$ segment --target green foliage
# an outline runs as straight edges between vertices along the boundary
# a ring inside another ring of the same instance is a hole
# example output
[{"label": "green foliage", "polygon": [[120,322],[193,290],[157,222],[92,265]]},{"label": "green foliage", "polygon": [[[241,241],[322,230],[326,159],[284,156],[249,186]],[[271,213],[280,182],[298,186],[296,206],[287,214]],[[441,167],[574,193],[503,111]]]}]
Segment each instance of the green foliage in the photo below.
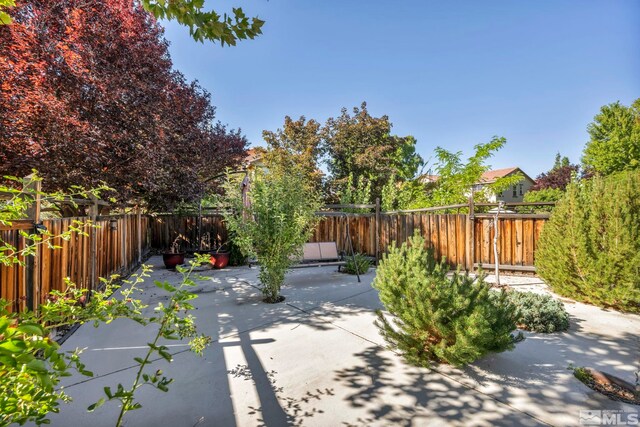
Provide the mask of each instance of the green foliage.
[{"label": "green foliage", "polygon": [[[429,193],[424,205],[419,207],[443,206],[448,205],[466,203],[474,185],[480,182],[483,173],[489,170],[490,166],[485,162],[506,144],[506,138],[494,137],[490,142],[474,146],[475,153],[464,162],[462,158],[462,152],[452,153],[440,147],[436,148],[437,165],[436,170],[439,177],[434,189]],[[475,201],[485,201],[491,193],[499,193],[507,188],[520,182],[522,177],[519,173],[495,180],[497,181],[488,185],[486,190],[474,193]]]},{"label": "green foliage", "polygon": [[204,0],[141,0],[143,7],[159,19],[174,20],[190,29],[190,34],[194,40],[201,42],[208,40],[214,42],[219,41],[223,47],[225,44],[235,46],[238,40],[247,39],[252,39],[261,34],[264,22],[256,17],[248,18],[241,8],[232,8],[232,15],[225,13],[221,15],[214,11],[203,11]]},{"label": "green foliage", "polygon": [[105,387],[106,399],[101,399],[88,408],[92,410],[110,400],[121,401],[121,409],[116,425],[120,426],[127,412],[143,406],[134,399],[136,391],[145,384],[166,392],[172,380],[162,376],[160,371],[150,374],[144,372],[157,356],[171,362],[171,356],[168,347],[157,344],[160,338],[171,340],[190,338],[190,348],[199,355],[210,341],[209,337],[197,334],[193,316],[188,313],[194,308],[189,301],[198,297],[186,289],[196,284],[190,277],[195,266],[200,265],[206,257],[192,262],[189,269],[177,267],[183,277],[180,286],[174,286],[167,282],[155,282],[157,286],[169,294],[169,302],[159,303],[152,316],[144,316],[141,311],[147,307],[132,296],[143,291],[136,286],[149,276],[150,267],[144,265],[141,273],[123,281],[128,287],[122,288],[112,282],[119,277],[113,276],[105,285],[105,291],[92,291],[90,299],[86,289],[79,289],[69,282],[65,292],[53,291],[45,303],[40,306],[38,312],[9,313],[6,309],[8,302],[0,299],[0,376],[0,425],[30,422],[38,424],[48,423],[47,414],[59,412],[59,403],[71,401],[64,391],[56,388],[62,376],[70,376],[73,370],[87,376],[92,376],[81,361],[79,349],[70,353],[61,351],[59,345],[49,337],[58,328],[80,323],[93,322],[94,326],[111,322],[117,318],[128,318],[142,325],[156,324],[158,329],[155,339],[151,342],[145,358],[134,358],[139,368],[132,386],[127,390],[119,383],[116,391],[112,392],[110,387]]},{"label": "green foliage", "polygon": [[424,183],[417,179],[413,179],[405,181],[397,181],[395,175],[392,175],[388,182],[383,188],[382,192],[381,209],[386,212],[396,210],[417,209],[430,206],[429,194],[434,185],[431,183]]},{"label": "green foliage", "polygon": [[[189,270],[178,268],[183,276],[181,286],[175,287],[166,282],[156,284],[170,294],[168,304],[160,303],[152,317],[142,315],[143,304],[132,296],[142,290],[137,287],[149,274],[150,268],[143,265],[142,272],[123,282],[128,285],[124,290],[113,283],[118,277],[113,275],[110,281],[103,280],[104,290],[89,292],[85,289],[78,289],[68,279],[66,292],[53,291],[37,311],[8,312],[13,302],[0,299],[0,411],[0,425],[34,423],[38,425],[48,423],[47,414],[59,411],[59,402],[71,400],[63,391],[55,387],[63,376],[70,376],[73,369],[83,375],[91,376],[80,360],[80,351],[62,352],[59,345],[50,338],[57,328],[70,326],[79,323],[93,322],[94,326],[112,321],[117,318],[128,318],[142,325],[158,324],[158,336],[167,339],[191,338],[190,344],[193,351],[199,354],[211,339],[197,334],[192,316],[188,314],[193,307],[188,301],[198,297],[184,288],[195,284],[190,277],[193,267],[202,262],[202,258],[194,262]],[[88,198],[98,196],[100,190],[85,190],[77,186],[72,194],[43,193],[34,189],[39,179],[35,173],[24,182],[14,177],[4,177],[11,185],[0,185],[0,191],[10,196],[0,203],[0,225],[10,225],[13,220],[24,218],[28,207],[36,197],[45,197],[49,200],[69,200],[71,196]],[[167,359],[167,347],[157,345],[157,339],[149,345],[149,352],[146,359],[135,359],[141,367],[132,388],[126,391],[121,384],[115,393],[107,393],[108,400],[117,399],[122,403],[121,412],[116,425],[121,425],[125,412],[142,406],[133,400],[141,380],[165,392],[170,380],[157,374],[150,376],[142,372],[156,354]],[[72,233],[85,233],[84,228],[92,224],[74,223],[68,232],[55,235],[49,232],[38,234],[22,233],[27,240],[26,248],[19,250],[0,239],[0,263],[23,269],[24,257],[33,256],[39,244],[56,249],[51,242],[59,238],[69,239]],[[105,400],[101,399],[89,409],[102,405]]]},{"label": "green foliage", "polygon": [[596,305],[632,312],[640,312],[640,171],[628,171],[605,177],[599,177],[570,184],[564,197],[558,204],[542,231],[536,256],[536,271],[558,294]]},{"label": "green foliage", "polygon": [[519,328],[535,332],[549,333],[563,331],[569,329],[569,316],[563,304],[549,295],[538,294],[531,292],[522,292],[512,291],[508,293],[508,301],[516,307],[518,313],[517,322]]},{"label": "green foliage", "polygon": [[400,192],[399,185],[396,178],[396,174],[392,174],[387,183],[383,187],[381,191],[381,210],[384,212],[392,211],[396,209],[398,197]]},{"label": "green foliage", "polygon": [[396,136],[392,136],[395,140],[396,150],[393,161],[396,166],[395,173],[400,180],[405,181],[413,179],[417,174],[420,169],[425,164],[424,160],[416,151],[417,140],[412,136],[408,136],[403,138]]},{"label": "green foliage", "polygon": [[[524,196],[523,201],[528,203],[547,202],[558,202],[563,196],[565,192],[561,189],[557,188],[547,188],[542,190],[532,191],[528,191]],[[524,213],[547,213],[553,211],[554,206],[538,206],[536,207],[519,207],[517,212]]]},{"label": "green foliage", "polygon": [[527,192],[523,198],[524,202],[528,202],[532,203],[539,202],[556,202],[560,200],[564,194],[563,190],[556,188],[541,189],[543,190],[531,191]]},{"label": "green foliage", "polygon": [[[108,401],[120,401],[120,412],[116,423],[117,427],[122,425],[127,412],[141,408],[141,403],[135,400],[135,394],[138,389],[146,385],[164,392],[168,392],[168,386],[174,380],[163,376],[162,370],[149,370],[154,360],[162,359],[171,364],[173,359],[168,347],[159,343],[160,340],[181,340],[188,338],[191,351],[200,355],[211,341],[211,337],[198,333],[195,323],[195,319],[189,312],[195,308],[190,301],[195,299],[199,296],[189,291],[190,287],[197,286],[192,277],[194,268],[208,262],[208,256],[197,254],[195,259],[189,262],[189,267],[176,266],[176,270],[181,274],[182,278],[179,285],[175,286],[167,281],[155,281],[155,286],[169,294],[167,303],[159,302],[154,309],[154,314],[149,317],[141,317],[136,311],[135,316],[126,316],[144,325],[151,324],[157,325],[157,331],[153,340],[147,344],[148,350],[143,358],[139,357],[133,358],[138,366],[135,378],[130,388],[126,389],[122,384],[118,384],[114,392],[109,386],[104,388],[106,398],[102,398],[87,409],[91,411]],[[140,289],[132,287],[125,291],[130,292]]]},{"label": "green foliage", "polygon": [[559,151],[556,155],[553,168],[551,169],[552,171],[558,169],[565,167],[567,167],[571,165],[569,158],[565,156],[562,156]]},{"label": "green foliage", "polygon": [[229,243],[225,245],[229,251],[229,266],[241,266],[247,264],[247,257],[243,253],[241,249],[234,241],[233,236],[229,236]]},{"label": "green foliage", "polygon": [[399,349],[410,363],[429,367],[430,361],[445,362],[458,366],[470,363],[490,352],[512,349],[515,343],[523,338],[521,334],[514,336],[516,314],[513,306],[508,302],[506,292],[502,291],[498,297],[491,296],[490,286],[481,278],[477,279],[455,272],[451,277],[447,277],[448,269],[446,262],[436,263],[432,249],[426,249],[426,241],[417,234],[399,248],[393,246],[378,268],[373,285],[379,292],[380,299],[391,316],[389,320],[382,312],[378,312],[377,324],[386,341],[394,348]]},{"label": "green foliage", "polygon": [[9,14],[5,11],[2,9],[6,9],[15,6],[15,1],[13,0],[0,0],[0,25],[4,25],[9,24],[13,21],[12,20]]},{"label": "green foliage", "polygon": [[573,371],[574,377],[586,385],[591,385],[589,384],[593,383],[593,378],[590,372],[584,367],[576,367],[570,366],[569,369]]},{"label": "green foliage", "polygon": [[595,116],[594,121],[588,127],[590,140],[585,147],[582,160],[585,170],[592,170],[599,174],[606,175],[625,170],[636,169],[640,167],[640,99],[638,99],[629,107],[622,105],[618,102],[603,106],[599,114]]},{"label": "green foliage", "polygon": [[[371,181],[363,177],[358,177],[354,179],[353,174],[349,174],[348,178],[340,194],[340,204],[371,204]],[[368,209],[346,208],[342,211],[353,213],[366,213],[371,211]]]},{"label": "green foliage", "polygon": [[87,371],[80,360],[80,349],[70,353],[61,351],[59,345],[50,338],[50,334],[58,327],[93,321],[97,322],[109,322],[118,317],[128,317],[137,318],[142,307],[140,301],[130,298],[131,292],[127,291],[118,299],[110,298],[118,287],[108,282],[105,292],[96,292],[89,301],[86,289],[78,289],[69,282],[66,292],[53,291],[45,303],[40,306],[38,312],[25,311],[19,314],[7,311],[8,301],[0,300],[0,377],[0,425],[16,423],[34,422],[39,425],[48,422],[46,417],[51,412],[59,412],[59,402],[71,400],[64,392],[56,387],[62,377],[71,375],[72,369],[86,376],[93,376],[91,372]]},{"label": "green foliage", "polygon": [[[6,183],[0,183],[0,193],[6,196],[5,200],[0,200],[0,225],[9,226],[16,220],[27,218],[27,209],[33,204],[36,197],[45,198],[51,202],[66,200],[75,207],[74,198],[99,198],[102,192],[110,189],[106,186],[102,186],[88,190],[76,185],[70,192],[50,192],[46,193],[36,190],[36,185],[41,179],[35,172],[24,179],[8,176],[4,176]],[[7,265],[24,265],[24,257],[35,255],[36,248],[41,245],[51,249],[58,248],[53,243],[55,239],[69,240],[74,234],[81,235],[87,235],[87,230],[93,226],[90,221],[84,221],[72,220],[67,230],[54,236],[49,230],[41,230],[37,232],[20,231],[20,235],[26,239],[27,243],[23,248],[19,249],[10,242],[3,240],[0,236],[0,264]]]},{"label": "green foliage", "polygon": [[371,260],[365,255],[357,253],[353,256],[347,256],[346,263],[343,267],[342,271],[348,274],[366,274],[371,266]]},{"label": "green foliage", "polygon": [[221,203],[226,210],[224,215],[226,224],[233,237],[234,241],[246,255],[256,257],[260,265],[259,277],[262,284],[266,302],[277,302],[280,298],[280,289],[284,282],[285,274],[294,261],[296,255],[301,255],[303,245],[308,239],[319,219],[315,214],[321,207],[319,195],[308,179],[304,169],[298,166],[292,159],[282,155],[269,158],[266,169],[259,169],[254,172],[251,181],[247,205],[243,204],[241,188],[238,182],[230,174],[224,186],[225,195]]},{"label": "green foliage", "polygon": [[263,155],[267,162],[275,160],[268,158],[281,155],[294,159],[298,166],[302,168],[309,178],[319,190],[320,187],[322,174],[318,167],[318,163],[322,150],[322,139],[320,133],[320,123],[312,119],[307,121],[305,117],[301,116],[298,120],[293,120],[288,116],[286,116],[283,128],[274,132],[265,130],[262,134],[269,150],[264,152]]},{"label": "green foliage", "polygon": [[371,182],[371,199],[379,198],[383,187],[393,173],[400,177],[413,175],[419,166],[423,163],[422,159],[415,151],[416,139],[410,136],[400,137],[391,135],[391,123],[388,116],[374,117],[369,114],[366,103],[363,102],[360,107],[353,108],[352,115],[343,107],[340,117],[328,119],[321,132],[323,140],[324,151],[327,156],[328,168],[331,175],[329,183],[330,192],[334,192],[342,188],[350,175],[357,177],[367,177]]}]

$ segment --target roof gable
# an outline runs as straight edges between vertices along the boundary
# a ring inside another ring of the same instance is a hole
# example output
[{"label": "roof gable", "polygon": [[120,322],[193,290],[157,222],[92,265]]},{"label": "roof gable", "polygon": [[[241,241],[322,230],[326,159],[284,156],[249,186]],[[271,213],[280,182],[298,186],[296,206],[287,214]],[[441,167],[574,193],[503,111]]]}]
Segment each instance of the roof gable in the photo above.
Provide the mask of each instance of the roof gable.
[{"label": "roof gable", "polygon": [[518,167],[510,167],[507,168],[492,170],[484,172],[481,177],[479,183],[484,184],[488,184],[492,183],[501,178],[503,178],[513,174],[518,173],[522,174],[524,178],[532,182],[536,182]]}]

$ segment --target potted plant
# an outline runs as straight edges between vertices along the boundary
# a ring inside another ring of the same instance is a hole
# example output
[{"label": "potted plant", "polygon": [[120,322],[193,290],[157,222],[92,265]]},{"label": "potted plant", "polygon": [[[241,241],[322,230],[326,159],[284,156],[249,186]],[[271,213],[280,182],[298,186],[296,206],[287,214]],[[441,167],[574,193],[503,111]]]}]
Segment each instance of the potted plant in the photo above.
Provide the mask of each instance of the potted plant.
[{"label": "potted plant", "polygon": [[185,256],[185,252],[181,250],[181,236],[178,236],[172,243],[170,249],[163,254],[163,261],[167,269],[175,269],[177,265],[184,264]]},{"label": "potted plant", "polygon": [[229,263],[230,257],[230,253],[227,248],[225,244],[221,244],[211,255],[210,258],[210,262],[214,269],[221,269],[226,267]]}]

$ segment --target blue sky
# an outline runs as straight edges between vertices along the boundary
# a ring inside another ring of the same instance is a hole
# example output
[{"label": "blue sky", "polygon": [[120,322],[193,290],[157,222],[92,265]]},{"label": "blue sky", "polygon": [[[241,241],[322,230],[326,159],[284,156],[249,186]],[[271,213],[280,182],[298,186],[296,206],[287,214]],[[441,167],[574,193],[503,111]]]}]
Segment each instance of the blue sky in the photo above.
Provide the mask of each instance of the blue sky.
[{"label": "blue sky", "polygon": [[261,131],[281,128],[285,114],[296,118],[302,115],[322,121],[366,100],[372,115],[389,115],[395,134],[416,136],[420,153],[427,160],[437,145],[469,155],[475,144],[488,141],[495,135],[507,137],[508,143],[489,163],[495,168],[519,166],[532,177],[550,168],[557,150],[577,163],[588,136],[586,128],[602,105],[619,100],[627,105],[640,96],[640,0],[506,0],[502,1],[352,0],[259,0],[230,2],[226,0],[205,3],[220,10],[230,10],[231,5],[242,6],[246,13],[266,20],[262,37],[231,47],[196,43],[189,38],[188,31],[174,23],[165,24],[174,66],[211,92],[219,121],[242,129],[253,146],[262,144]]}]

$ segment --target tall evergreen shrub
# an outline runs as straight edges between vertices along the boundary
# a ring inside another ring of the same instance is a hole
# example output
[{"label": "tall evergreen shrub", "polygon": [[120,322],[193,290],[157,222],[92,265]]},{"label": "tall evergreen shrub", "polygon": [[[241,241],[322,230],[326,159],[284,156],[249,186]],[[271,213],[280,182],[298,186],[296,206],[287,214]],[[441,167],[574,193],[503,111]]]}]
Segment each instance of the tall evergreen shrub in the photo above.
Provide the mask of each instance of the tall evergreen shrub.
[{"label": "tall evergreen shrub", "polygon": [[378,290],[381,301],[391,316],[378,312],[377,324],[382,334],[391,347],[399,349],[409,362],[421,366],[429,366],[431,361],[450,363],[458,366],[472,362],[490,352],[511,349],[522,336],[514,336],[516,314],[514,306],[509,303],[503,291],[497,298],[490,297],[490,286],[480,278],[476,280],[458,272],[447,278],[448,267],[445,261],[436,263],[432,249],[426,249],[425,240],[417,234],[399,248],[392,248],[380,264],[373,285]]},{"label": "tall evergreen shrub", "polygon": [[584,302],[631,312],[640,312],[640,171],[630,171],[570,184],[564,197],[559,203],[542,231],[536,255],[536,267],[539,275],[559,294]]}]

